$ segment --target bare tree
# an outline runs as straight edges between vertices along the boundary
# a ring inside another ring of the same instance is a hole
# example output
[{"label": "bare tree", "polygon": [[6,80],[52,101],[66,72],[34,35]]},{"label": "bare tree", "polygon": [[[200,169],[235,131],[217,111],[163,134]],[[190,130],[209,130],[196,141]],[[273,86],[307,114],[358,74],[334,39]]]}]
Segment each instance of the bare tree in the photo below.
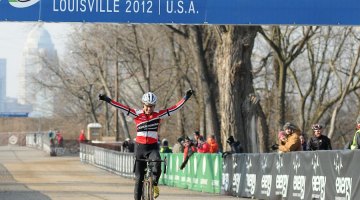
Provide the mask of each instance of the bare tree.
[{"label": "bare tree", "polygon": [[[275,77],[277,78],[276,83],[279,92],[278,95],[278,127],[280,130],[285,122],[285,108],[287,75],[287,71],[293,61],[304,51],[304,47],[307,42],[315,33],[317,27],[314,28],[310,26],[308,27],[285,27],[282,34],[280,27],[276,26],[275,27],[271,27],[269,33],[266,33],[263,28],[259,33],[261,34],[271,47],[274,53],[274,69],[276,73]],[[304,30],[302,32],[296,31],[299,28]],[[291,39],[293,36],[294,40]]]}]

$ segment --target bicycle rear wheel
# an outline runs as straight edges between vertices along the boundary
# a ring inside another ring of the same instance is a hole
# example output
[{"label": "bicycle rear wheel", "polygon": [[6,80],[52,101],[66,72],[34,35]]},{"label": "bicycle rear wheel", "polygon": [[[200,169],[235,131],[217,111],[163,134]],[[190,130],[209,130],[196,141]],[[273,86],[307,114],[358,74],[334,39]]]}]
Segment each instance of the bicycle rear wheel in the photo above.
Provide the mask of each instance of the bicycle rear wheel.
[{"label": "bicycle rear wheel", "polygon": [[154,200],[153,195],[153,185],[151,180],[144,180],[143,187],[143,192],[142,196],[143,198],[141,199],[146,200]]}]

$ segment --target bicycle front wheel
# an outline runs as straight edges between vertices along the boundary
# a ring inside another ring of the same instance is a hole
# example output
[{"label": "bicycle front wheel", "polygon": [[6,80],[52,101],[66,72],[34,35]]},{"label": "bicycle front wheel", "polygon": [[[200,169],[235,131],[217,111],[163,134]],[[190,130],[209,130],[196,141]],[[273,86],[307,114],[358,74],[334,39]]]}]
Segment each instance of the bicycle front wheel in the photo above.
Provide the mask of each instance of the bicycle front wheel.
[{"label": "bicycle front wheel", "polygon": [[141,199],[146,200],[154,200],[153,195],[153,188],[152,181],[146,180],[144,180],[143,187],[143,192],[142,196],[143,198]]}]

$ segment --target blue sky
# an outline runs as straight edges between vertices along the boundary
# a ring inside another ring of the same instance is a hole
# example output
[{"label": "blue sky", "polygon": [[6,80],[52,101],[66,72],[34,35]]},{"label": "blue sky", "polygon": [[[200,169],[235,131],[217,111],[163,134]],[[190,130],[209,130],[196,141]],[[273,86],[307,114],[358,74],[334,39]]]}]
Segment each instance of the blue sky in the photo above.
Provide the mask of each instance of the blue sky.
[{"label": "blue sky", "polygon": [[[7,59],[7,97],[17,97],[18,89],[18,83],[17,78],[19,69],[22,62],[22,53],[27,36],[30,31],[35,23],[15,22],[0,22],[0,58],[4,58]],[[44,23],[44,27],[50,34],[53,42],[58,52],[60,59],[64,52],[65,45],[64,47],[68,32],[71,30],[71,25],[68,23]]]}]

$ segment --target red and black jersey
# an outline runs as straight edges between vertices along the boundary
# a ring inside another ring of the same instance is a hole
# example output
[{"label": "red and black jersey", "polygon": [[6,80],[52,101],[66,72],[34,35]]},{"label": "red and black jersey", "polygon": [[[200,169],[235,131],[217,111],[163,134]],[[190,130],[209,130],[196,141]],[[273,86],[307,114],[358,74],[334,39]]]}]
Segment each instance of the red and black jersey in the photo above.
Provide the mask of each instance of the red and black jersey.
[{"label": "red and black jersey", "polygon": [[136,125],[137,134],[136,137],[136,142],[142,144],[153,144],[158,142],[158,133],[160,125],[161,120],[172,115],[182,107],[187,100],[184,96],[176,105],[166,109],[155,111],[150,115],[146,115],[143,110],[139,110],[131,108],[113,100],[110,101],[110,104],[118,108],[127,116],[134,118]]}]

